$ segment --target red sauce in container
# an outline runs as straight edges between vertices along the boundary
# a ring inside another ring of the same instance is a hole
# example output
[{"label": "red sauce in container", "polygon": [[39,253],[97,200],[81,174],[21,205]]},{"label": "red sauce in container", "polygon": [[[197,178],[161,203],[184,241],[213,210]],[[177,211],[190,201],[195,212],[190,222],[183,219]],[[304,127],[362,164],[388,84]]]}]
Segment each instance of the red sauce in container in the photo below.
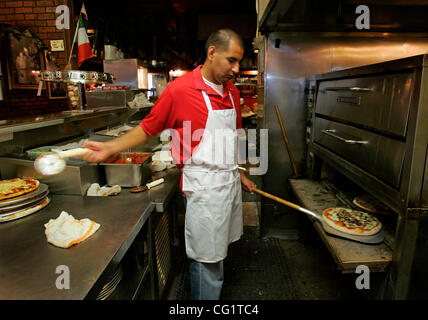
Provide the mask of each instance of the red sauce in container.
[{"label": "red sauce in container", "polygon": [[118,154],[104,162],[110,164],[138,164],[142,163],[152,156],[152,154],[148,153],[127,153],[125,154]]}]

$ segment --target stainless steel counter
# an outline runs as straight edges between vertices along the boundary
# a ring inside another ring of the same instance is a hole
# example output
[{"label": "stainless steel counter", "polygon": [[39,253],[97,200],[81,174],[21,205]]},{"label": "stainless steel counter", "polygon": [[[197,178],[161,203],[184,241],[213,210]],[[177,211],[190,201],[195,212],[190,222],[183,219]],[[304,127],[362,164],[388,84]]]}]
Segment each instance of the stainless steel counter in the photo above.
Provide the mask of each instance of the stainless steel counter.
[{"label": "stainless steel counter", "polygon": [[[155,174],[155,178],[165,178],[165,183],[145,192],[139,193],[130,193],[128,188],[123,188],[119,195],[108,197],[89,197],[54,195],[50,196],[51,202],[47,207],[34,214],[18,220],[0,224],[0,299],[75,299],[79,300],[85,298],[100,276],[109,269],[114,270],[153,211],[162,210],[178,187],[180,178],[180,171],[176,168]],[[46,241],[44,224],[50,219],[57,218],[63,210],[72,215],[77,219],[88,218],[100,224],[100,228],[95,234],[85,241],[68,249],[64,249],[53,246]],[[68,267],[70,272],[70,289],[57,289],[56,281],[63,273],[56,273],[56,268],[62,265]]]},{"label": "stainless steel counter", "polygon": [[9,120],[3,120],[3,123],[0,123],[0,134],[13,132],[17,132],[49,126],[59,124],[70,121],[75,121],[96,116],[102,115],[106,113],[110,113],[114,111],[130,111],[130,109],[126,107],[109,107],[107,108],[103,108],[93,109],[93,112],[81,112],[77,111],[72,113],[60,112],[42,115],[38,116],[24,117],[19,119]]}]

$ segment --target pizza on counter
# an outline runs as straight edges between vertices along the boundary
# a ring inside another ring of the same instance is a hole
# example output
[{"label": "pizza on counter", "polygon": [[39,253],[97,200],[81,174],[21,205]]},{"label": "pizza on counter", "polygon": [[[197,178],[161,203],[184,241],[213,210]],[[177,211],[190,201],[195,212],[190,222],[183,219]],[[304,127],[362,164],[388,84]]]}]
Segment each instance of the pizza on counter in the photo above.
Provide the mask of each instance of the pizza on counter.
[{"label": "pizza on counter", "polygon": [[39,187],[39,181],[34,179],[24,178],[26,179],[18,178],[13,178],[15,179],[0,180],[0,200],[8,199],[22,195],[31,192],[35,190]]},{"label": "pizza on counter", "polygon": [[348,234],[365,236],[363,235],[373,235],[380,231],[382,227],[381,222],[377,218],[370,214],[365,212],[344,208],[330,208],[323,211],[323,218],[326,223],[331,227],[335,229]]}]

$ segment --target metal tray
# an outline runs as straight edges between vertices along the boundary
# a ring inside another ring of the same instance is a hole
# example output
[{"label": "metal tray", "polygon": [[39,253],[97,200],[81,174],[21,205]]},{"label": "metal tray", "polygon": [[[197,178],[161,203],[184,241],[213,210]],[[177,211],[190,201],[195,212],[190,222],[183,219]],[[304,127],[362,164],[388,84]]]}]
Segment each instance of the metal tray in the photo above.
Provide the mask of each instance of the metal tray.
[{"label": "metal tray", "polygon": [[[25,152],[28,158],[32,160],[34,160],[39,156],[47,153],[51,153],[53,152],[52,149],[54,148],[58,148],[58,146],[54,147],[55,146],[43,146],[36,148],[29,150],[28,150]],[[37,150],[41,150],[39,149],[45,149],[50,151],[34,151]]]},{"label": "metal tray", "polygon": [[42,204],[44,202],[45,202],[42,206],[36,209],[32,210],[31,211],[31,207],[30,207],[26,209],[21,209],[4,215],[0,215],[0,223],[8,222],[11,221],[19,219],[37,212],[41,210],[47,206],[50,202],[50,198],[46,197],[40,201],[38,203],[31,205],[35,207]]},{"label": "metal tray", "polygon": [[[152,157],[150,155],[145,161],[141,163],[119,164],[103,162],[99,164],[104,167],[106,176],[106,181],[108,185],[118,185],[122,187],[133,187],[138,186],[143,184],[150,178],[151,172],[151,161]],[[124,152],[119,154],[120,158],[126,158],[126,154],[128,154],[128,152]],[[129,152],[134,154],[150,154],[143,152]]]},{"label": "metal tray", "polygon": [[13,211],[22,210],[32,206],[33,205],[39,201],[43,199],[49,194],[49,190],[46,190],[45,192],[39,195],[29,199],[20,202],[6,207],[0,207],[0,216],[6,215],[11,212]]},{"label": "metal tray", "polygon": [[39,196],[44,193],[48,190],[48,186],[45,184],[40,183],[38,188],[34,191],[28,193],[18,197],[2,200],[0,202],[0,208],[11,206],[13,205],[33,198]]}]

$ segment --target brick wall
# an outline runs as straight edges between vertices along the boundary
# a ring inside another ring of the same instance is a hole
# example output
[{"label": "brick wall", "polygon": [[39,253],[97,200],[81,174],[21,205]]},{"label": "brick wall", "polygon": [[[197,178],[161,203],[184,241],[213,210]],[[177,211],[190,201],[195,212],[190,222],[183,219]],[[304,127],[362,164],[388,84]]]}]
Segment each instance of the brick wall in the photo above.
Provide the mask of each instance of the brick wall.
[{"label": "brick wall", "polygon": [[[50,48],[50,40],[64,40],[65,46],[65,51],[57,52],[53,52],[62,70],[67,63],[67,55],[70,39],[70,31],[74,29],[72,25],[70,30],[61,30],[56,29],[55,24],[57,15],[55,12],[57,5],[68,5],[70,9],[70,14],[73,18],[72,5],[71,0],[41,0],[23,1],[0,0],[0,23],[9,24],[21,28],[27,29],[35,36],[42,40],[46,47]],[[48,93],[46,89],[42,91],[42,95],[38,98],[36,90],[15,89],[11,91],[8,90],[7,77],[6,69],[2,71],[5,75],[6,105],[0,107],[0,119],[10,119],[35,115],[44,114],[66,110],[68,107],[67,99],[49,99]],[[7,68],[7,64],[2,66]]]}]

